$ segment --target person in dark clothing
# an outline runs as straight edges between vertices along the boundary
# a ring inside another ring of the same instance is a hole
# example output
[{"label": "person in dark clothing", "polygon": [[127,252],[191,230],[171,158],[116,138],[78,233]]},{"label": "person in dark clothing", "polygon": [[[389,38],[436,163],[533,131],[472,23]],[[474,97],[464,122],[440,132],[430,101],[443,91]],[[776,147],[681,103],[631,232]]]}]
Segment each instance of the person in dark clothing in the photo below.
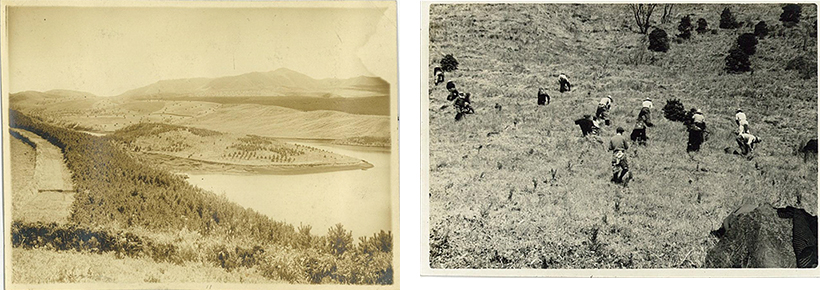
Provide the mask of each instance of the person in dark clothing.
[{"label": "person in dark clothing", "polygon": [[538,97],[537,104],[540,105],[548,105],[550,102],[550,97],[547,92],[547,90],[543,88],[539,88],[537,96]]},{"label": "person in dark clothing", "polygon": [[434,76],[436,77],[435,84],[437,86],[439,84],[444,82],[444,75],[443,70],[439,67],[435,67],[434,70]]},{"label": "person in dark clothing", "polygon": [[459,93],[453,81],[448,81],[446,85],[446,89],[448,90],[449,94],[447,98],[448,101],[452,101],[458,98],[459,97]]},{"label": "person in dark clothing", "polygon": [[700,147],[704,140],[704,134],[706,130],[706,124],[705,119],[700,109],[692,109],[695,111],[692,115],[691,122],[687,126],[687,128],[689,135],[687,146],[687,152],[694,152],[699,151]]},{"label": "person in dark clothing", "polygon": [[575,124],[579,126],[581,128],[583,136],[585,137],[590,134],[597,135],[597,127],[593,121],[592,116],[587,114],[582,118],[575,121]]},{"label": "person in dark clothing", "polygon": [[817,240],[818,236],[817,229],[818,231],[817,217],[811,215],[804,210],[788,206],[789,207],[776,209],[780,218],[791,218],[793,227],[792,232],[792,239],[793,249],[795,254],[796,262],[798,268],[814,268],[818,266],[818,247]]},{"label": "person in dark clothing", "polygon": [[634,142],[639,143],[637,144],[642,145],[646,146],[646,142],[648,139],[646,133],[646,125],[645,121],[641,118],[639,118],[636,122],[636,123],[630,136],[630,139]]},{"label": "person in dark clothing", "polygon": [[571,91],[571,85],[569,81],[567,76],[564,74],[560,74],[559,77],[558,81],[560,86],[559,91],[560,92],[562,93],[567,91]]},{"label": "person in dark clothing", "polygon": [[618,183],[624,183],[624,177],[627,177],[628,171],[629,171],[627,157],[625,153],[629,146],[626,138],[622,135],[625,130],[621,127],[616,128],[616,135],[610,139],[609,150],[613,152],[612,166],[613,174],[612,181]]},{"label": "person in dark clothing", "polygon": [[470,93],[466,93],[465,95],[461,95],[455,100],[454,105],[456,109],[456,115],[455,120],[458,121],[462,119],[466,114],[473,114],[475,110],[471,107],[470,98]]}]

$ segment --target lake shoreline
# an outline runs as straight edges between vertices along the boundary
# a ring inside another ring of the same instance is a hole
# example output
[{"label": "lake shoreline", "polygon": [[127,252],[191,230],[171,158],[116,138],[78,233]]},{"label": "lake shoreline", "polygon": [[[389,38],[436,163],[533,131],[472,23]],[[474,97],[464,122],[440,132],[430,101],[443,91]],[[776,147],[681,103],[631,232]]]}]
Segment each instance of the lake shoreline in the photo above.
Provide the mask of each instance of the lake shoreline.
[{"label": "lake shoreline", "polygon": [[166,167],[172,172],[190,175],[219,174],[232,175],[294,175],[320,173],[351,170],[366,170],[374,167],[374,165],[364,160],[359,160],[358,162],[334,163],[294,164],[264,165],[253,165],[226,163],[179,157],[159,153],[145,152],[138,155],[153,164],[160,164]]}]

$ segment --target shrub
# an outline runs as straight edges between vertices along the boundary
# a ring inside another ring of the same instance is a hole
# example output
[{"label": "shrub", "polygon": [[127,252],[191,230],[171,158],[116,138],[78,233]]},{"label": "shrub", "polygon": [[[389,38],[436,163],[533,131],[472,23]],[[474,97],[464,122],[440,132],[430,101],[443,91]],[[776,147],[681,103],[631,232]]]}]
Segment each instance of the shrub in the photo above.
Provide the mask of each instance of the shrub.
[{"label": "shrub", "polygon": [[670,121],[683,122],[686,117],[686,113],[683,105],[679,99],[668,99],[663,109],[664,117]]},{"label": "shrub", "polygon": [[812,61],[811,58],[806,58],[799,56],[787,62],[786,70],[794,70],[798,71],[803,79],[810,79],[817,75],[817,67],[816,62]]},{"label": "shrub", "polygon": [[756,37],[763,38],[767,35],[768,35],[768,27],[765,21],[760,21],[755,25],[754,30],[754,34]]},{"label": "shrub", "polygon": [[780,17],[780,21],[784,23],[782,24],[787,27],[792,27],[798,23],[801,15],[801,6],[794,4],[788,4],[782,7],[783,11]]},{"label": "shrub", "polygon": [[749,33],[745,33],[740,35],[737,40],[738,48],[742,50],[745,54],[750,56],[755,54],[756,49],[756,45],[758,42],[754,34]]},{"label": "shrub", "polygon": [[343,254],[353,246],[352,232],[345,230],[342,224],[339,223],[332,227],[328,231],[327,237],[328,245],[328,251],[333,254],[337,256],[341,256]]},{"label": "shrub", "polygon": [[719,27],[725,29],[734,29],[740,27],[739,23],[736,22],[735,18],[732,14],[728,7],[722,11],[720,21]]},{"label": "shrub", "polygon": [[688,16],[682,17],[678,26],[678,31],[681,33],[677,35],[679,38],[688,39],[690,38],[692,29],[693,28],[691,22],[690,16],[686,15]]},{"label": "shrub", "polygon": [[445,57],[440,60],[440,65],[443,71],[448,72],[454,71],[458,69],[458,63],[456,59],[454,58],[452,54],[447,54]]},{"label": "shrub", "polygon": [[697,26],[696,31],[700,34],[706,33],[708,30],[708,25],[707,21],[703,18],[699,18],[697,22]]},{"label": "shrub", "polygon": [[751,70],[751,65],[749,60],[748,55],[741,50],[736,48],[729,51],[729,55],[725,59],[725,71],[729,73],[739,73],[746,72]]},{"label": "shrub", "polygon": [[654,29],[649,35],[649,45],[648,49],[653,51],[660,52],[664,52],[668,51],[669,45],[669,41],[667,35],[665,31],[661,29]]}]

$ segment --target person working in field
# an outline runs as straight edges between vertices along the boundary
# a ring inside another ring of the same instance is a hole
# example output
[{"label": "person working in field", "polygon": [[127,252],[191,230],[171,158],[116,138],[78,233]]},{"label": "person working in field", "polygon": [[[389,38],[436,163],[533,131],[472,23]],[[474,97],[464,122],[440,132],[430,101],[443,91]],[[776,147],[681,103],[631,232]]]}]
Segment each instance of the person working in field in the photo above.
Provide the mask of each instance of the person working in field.
[{"label": "person working in field", "polygon": [[548,105],[550,102],[550,97],[547,92],[547,89],[543,88],[539,88],[537,95],[537,104],[540,105]]},{"label": "person working in field", "polygon": [[613,100],[611,95],[606,96],[608,97],[603,98],[599,101],[598,106],[596,112],[596,118],[603,120],[606,125],[610,126],[609,113],[611,106]]},{"label": "person working in field", "polygon": [[439,67],[435,67],[434,70],[434,76],[436,77],[435,84],[437,86],[439,84],[444,82],[444,75],[443,70]]},{"label": "person working in field", "polygon": [[756,143],[761,143],[762,139],[751,134],[745,133],[741,133],[737,135],[736,140],[740,148],[740,152],[735,152],[741,155],[751,157],[751,152],[752,154]]},{"label": "person working in field", "polygon": [[645,146],[648,139],[646,133],[646,129],[648,125],[647,121],[648,117],[648,114],[639,114],[636,122],[630,137],[632,141]]},{"label": "person working in field", "polygon": [[628,170],[628,164],[626,154],[626,150],[630,147],[626,139],[623,135],[624,130],[621,126],[616,129],[616,135],[611,138],[609,144],[609,151],[613,152],[612,166],[613,174],[612,181],[618,183],[623,182]]},{"label": "person working in field", "polygon": [[459,97],[459,93],[453,81],[448,81],[446,85],[446,89],[448,90],[449,94],[447,98],[448,101],[452,101],[458,98]]},{"label": "person working in field", "polygon": [[737,132],[738,134],[745,133],[749,133],[749,123],[748,123],[746,114],[740,109],[739,108],[736,112],[735,119],[736,123],[738,126]]},{"label": "person working in field", "polygon": [[696,109],[692,116],[691,123],[687,127],[689,133],[689,137],[687,145],[687,152],[699,151],[700,147],[704,140],[704,133],[706,130],[706,124],[704,115],[700,109]]},{"label": "person working in field", "polygon": [[582,118],[575,121],[575,124],[579,126],[581,128],[583,136],[585,137],[590,134],[595,135],[599,134],[598,133],[598,129],[599,129],[597,125],[593,120],[591,115],[587,114]]},{"label": "person working in field", "polygon": [[462,94],[455,100],[454,105],[456,109],[456,113],[455,120],[458,121],[462,119],[464,115],[469,114],[473,114],[475,110],[471,107],[470,98],[470,93],[465,93],[467,94]]},{"label": "person working in field", "polygon": [[642,103],[642,107],[639,113],[638,119],[639,119],[643,118],[645,125],[650,127],[654,125],[651,123],[650,110],[654,107],[652,101],[649,97],[646,97]]},{"label": "person working in field", "polygon": [[571,84],[568,79],[568,77],[563,73],[558,76],[559,87],[559,91],[562,93],[566,91],[571,91]]}]

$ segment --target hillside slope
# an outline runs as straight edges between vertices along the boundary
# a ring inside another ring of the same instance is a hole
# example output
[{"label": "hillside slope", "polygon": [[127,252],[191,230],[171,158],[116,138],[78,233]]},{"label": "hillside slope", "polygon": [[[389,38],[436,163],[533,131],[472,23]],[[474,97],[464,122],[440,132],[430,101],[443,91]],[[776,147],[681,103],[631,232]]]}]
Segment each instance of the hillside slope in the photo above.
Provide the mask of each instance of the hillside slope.
[{"label": "hillside slope", "polygon": [[[787,62],[800,55],[816,61],[816,38],[810,38],[804,50],[805,26],[784,29],[778,20],[781,9],[776,5],[678,5],[670,23],[655,23],[674,38],[679,18],[691,13],[693,22],[704,17],[716,33],[696,34],[682,43],[672,42],[668,53],[650,53],[645,35],[639,35],[626,5],[506,4],[467,5],[431,5],[429,72],[445,54],[453,54],[459,63],[459,69],[446,75],[463,92],[470,92],[476,113],[457,123],[443,85],[435,86],[429,77],[430,179],[430,259],[432,268],[701,268],[707,250],[718,241],[709,235],[744,200],[799,207],[817,215],[817,164],[794,154],[798,145],[817,135],[817,78],[801,79],[799,72],[784,70]],[[648,129],[649,146],[629,149],[630,167],[636,177],[627,189],[609,182],[611,156],[603,146],[618,125],[630,131],[644,97],[651,97],[656,105],[651,115],[656,126]],[[770,37],[761,40],[751,60],[754,74],[724,74],[724,59],[739,34],[753,31],[750,27],[731,30],[717,29],[720,12],[728,6],[740,22],[764,20],[770,25]],[[687,135],[682,124],[665,120],[660,109],[671,98],[680,99],[686,107],[703,109],[712,134],[700,152],[690,156],[685,152]],[[748,114],[754,133],[764,138],[752,161],[724,153],[724,148],[735,148],[733,112],[740,107]],[[594,112],[598,99],[613,95],[612,126],[604,128],[601,138],[583,138],[573,120]],[[573,83],[573,92],[558,93],[557,74],[566,73]],[[548,88],[553,103],[543,107],[535,106],[538,87]],[[803,5],[803,22],[815,23],[816,6]]]}]

